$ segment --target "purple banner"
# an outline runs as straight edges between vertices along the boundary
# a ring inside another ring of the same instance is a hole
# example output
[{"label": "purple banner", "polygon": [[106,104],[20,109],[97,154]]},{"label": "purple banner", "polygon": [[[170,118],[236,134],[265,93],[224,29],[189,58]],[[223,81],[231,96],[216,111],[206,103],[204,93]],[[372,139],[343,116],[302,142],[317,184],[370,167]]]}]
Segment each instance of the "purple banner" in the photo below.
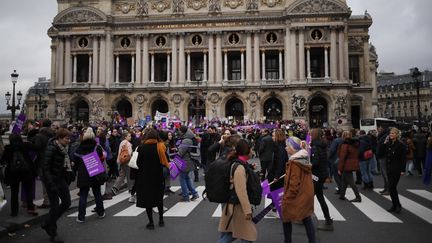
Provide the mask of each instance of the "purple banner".
[{"label": "purple banner", "polygon": [[267,178],[266,180],[261,183],[262,191],[262,196],[267,196],[265,195],[270,194],[270,186]]},{"label": "purple banner", "polygon": [[170,162],[170,169],[169,167],[170,172],[170,176],[172,180],[175,180],[180,173],[180,172],[176,165],[174,164],[176,163]]},{"label": "purple banner", "polygon": [[173,162],[177,167],[178,169],[182,171],[186,169],[186,163],[179,155],[175,155],[172,160],[172,164]]},{"label": "purple banner", "polygon": [[83,161],[89,175],[91,177],[105,172],[105,168],[102,163],[96,151],[93,152],[88,154],[81,157]]},{"label": "purple banner", "polygon": [[17,118],[14,126],[12,130],[12,133],[15,134],[20,134],[22,130],[24,124],[26,120],[26,117],[24,113],[21,113]]},{"label": "purple banner", "polygon": [[284,189],[283,187],[271,192],[270,195],[271,198],[273,203],[275,206],[280,217],[282,214],[281,207],[282,201],[282,197],[284,193]]}]

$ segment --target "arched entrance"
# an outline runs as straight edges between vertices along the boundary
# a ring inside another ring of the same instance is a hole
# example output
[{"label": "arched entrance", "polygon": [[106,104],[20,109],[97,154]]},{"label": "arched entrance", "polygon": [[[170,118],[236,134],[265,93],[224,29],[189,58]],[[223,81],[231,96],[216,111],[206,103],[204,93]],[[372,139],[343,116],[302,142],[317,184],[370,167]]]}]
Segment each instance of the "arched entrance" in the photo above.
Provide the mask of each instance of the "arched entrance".
[{"label": "arched entrance", "polygon": [[89,106],[87,102],[83,100],[81,100],[77,102],[75,106],[75,109],[72,109],[73,113],[72,116],[74,120],[75,121],[79,121],[88,122],[89,120]]},{"label": "arched entrance", "polygon": [[232,98],[226,103],[225,108],[225,113],[227,118],[231,117],[235,120],[243,120],[244,118],[244,112],[243,103],[240,99],[236,98]]},{"label": "arched entrance", "polygon": [[323,124],[328,124],[328,104],[326,100],[322,97],[315,97],[310,101],[309,106],[309,126],[312,128],[317,128],[317,127],[321,128],[325,125]]},{"label": "arched entrance", "polygon": [[152,118],[156,115],[156,111],[158,111],[162,113],[164,113],[168,112],[168,106],[167,102],[161,99],[158,99],[152,103],[151,110],[152,114]]},{"label": "arched entrance", "polygon": [[120,101],[119,101],[117,105],[116,109],[119,113],[121,117],[123,117],[127,118],[132,117],[132,106],[130,102],[128,100],[124,99]]},{"label": "arched entrance", "polygon": [[206,116],[205,103],[205,101],[201,99],[198,99],[198,105],[197,103],[197,99],[195,98],[191,100],[188,105],[188,117],[194,121],[198,120],[197,119],[197,116],[200,120],[202,119]]},{"label": "arched entrance", "polygon": [[280,100],[276,98],[273,97],[266,100],[264,104],[264,115],[268,121],[273,121],[282,120],[282,104]]}]

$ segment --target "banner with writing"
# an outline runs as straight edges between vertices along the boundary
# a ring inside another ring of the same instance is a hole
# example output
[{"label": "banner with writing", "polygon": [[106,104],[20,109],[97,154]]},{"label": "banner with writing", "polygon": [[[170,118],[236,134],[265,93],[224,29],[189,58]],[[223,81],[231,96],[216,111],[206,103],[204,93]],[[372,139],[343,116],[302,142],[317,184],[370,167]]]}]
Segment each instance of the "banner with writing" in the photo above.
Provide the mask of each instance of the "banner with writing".
[{"label": "banner with writing", "polygon": [[26,120],[26,115],[23,113],[21,113],[17,118],[14,126],[12,130],[12,133],[15,134],[20,134],[24,125],[24,124]]},{"label": "banner with writing", "polygon": [[82,159],[89,175],[91,177],[92,177],[105,172],[105,169],[96,151],[93,152],[86,155],[81,156]]}]

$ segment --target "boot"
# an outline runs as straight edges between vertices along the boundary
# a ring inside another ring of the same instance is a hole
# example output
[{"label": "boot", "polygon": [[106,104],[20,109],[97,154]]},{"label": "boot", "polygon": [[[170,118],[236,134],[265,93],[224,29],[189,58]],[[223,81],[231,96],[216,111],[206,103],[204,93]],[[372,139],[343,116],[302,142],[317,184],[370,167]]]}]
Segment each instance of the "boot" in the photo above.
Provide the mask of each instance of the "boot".
[{"label": "boot", "polygon": [[333,219],[327,219],[326,218],[325,223],[321,224],[320,223],[317,227],[318,230],[327,231],[332,231],[334,230],[333,223]]},{"label": "boot", "polygon": [[365,182],[363,183],[364,185],[362,189],[365,190],[369,189],[369,183]]},{"label": "boot", "polygon": [[374,189],[373,181],[372,180],[369,184],[369,189],[372,190]]}]

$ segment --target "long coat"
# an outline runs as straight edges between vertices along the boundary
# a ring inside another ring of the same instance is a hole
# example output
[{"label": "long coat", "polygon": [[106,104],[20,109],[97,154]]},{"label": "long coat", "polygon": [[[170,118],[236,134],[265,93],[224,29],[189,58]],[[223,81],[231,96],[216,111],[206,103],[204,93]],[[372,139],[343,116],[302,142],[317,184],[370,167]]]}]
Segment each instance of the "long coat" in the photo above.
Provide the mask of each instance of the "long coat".
[{"label": "long coat", "polygon": [[357,144],[355,140],[347,140],[342,144],[340,150],[339,155],[339,159],[338,170],[342,172],[346,171],[347,172],[358,171],[359,169],[358,142]]},{"label": "long coat", "polygon": [[[77,172],[77,187],[80,188],[96,186],[100,185],[98,181],[96,181],[95,177],[90,177],[86,168],[83,161],[80,156],[75,155],[74,162],[75,160],[75,168]],[[82,141],[77,149],[76,154],[81,155],[85,155],[90,153],[94,151],[96,146],[97,145],[95,140],[85,140],[83,141]],[[103,155],[103,151],[101,146],[98,146],[96,150],[97,153],[100,159]]]},{"label": "long coat", "polygon": [[[30,144],[24,143],[20,145],[6,145],[1,159],[0,160],[1,163],[6,165],[5,174],[5,184],[12,184],[13,182],[22,181],[28,180],[36,177],[36,165],[32,160],[28,152],[30,148]],[[22,173],[18,174],[10,170],[11,163],[13,162],[13,156],[14,152],[20,152],[23,156],[27,164],[29,169],[26,173]]]},{"label": "long coat", "polygon": [[137,166],[140,168],[136,171],[135,184],[136,189],[137,201],[136,206],[142,208],[149,208],[163,205],[163,196],[165,185],[163,174],[163,166],[160,162],[157,150],[157,144],[143,144],[138,147],[138,151]]},{"label": "long coat", "polygon": [[[234,173],[234,175],[231,179],[231,183],[233,183],[236,194],[239,199],[240,204],[234,204],[228,203],[223,205],[222,210],[222,216],[219,223],[218,232],[231,232],[234,238],[246,240],[251,241],[255,241],[257,238],[257,231],[254,223],[250,220],[245,219],[246,215],[252,212],[251,206],[248,198],[246,186],[246,172],[244,166],[238,166]],[[228,224],[229,220],[232,215],[232,219],[229,225]]]},{"label": "long coat", "polygon": [[284,187],[284,194],[282,200],[282,222],[300,221],[312,215],[314,211],[314,187],[312,179],[312,165],[307,162],[307,151],[302,150],[292,156],[286,166],[286,173]]}]

